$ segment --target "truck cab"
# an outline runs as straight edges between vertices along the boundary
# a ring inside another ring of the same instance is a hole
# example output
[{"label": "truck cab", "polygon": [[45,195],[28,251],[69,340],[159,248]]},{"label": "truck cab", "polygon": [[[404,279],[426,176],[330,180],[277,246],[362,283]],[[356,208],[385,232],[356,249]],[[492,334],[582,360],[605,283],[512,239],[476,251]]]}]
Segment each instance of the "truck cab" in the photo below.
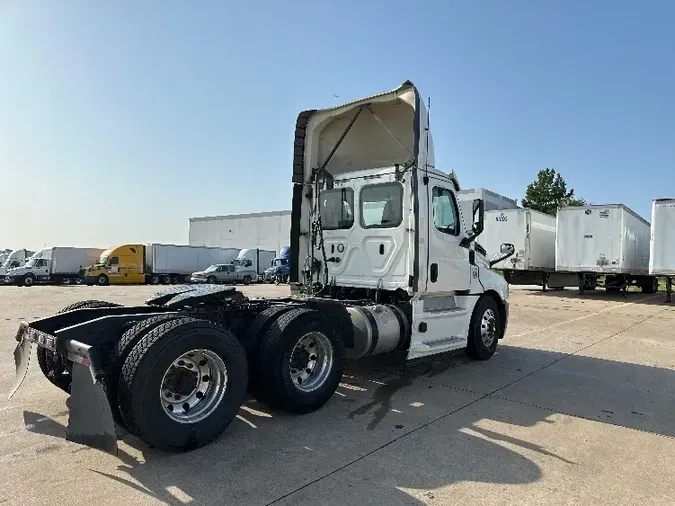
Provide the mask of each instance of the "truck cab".
[{"label": "truck cab", "polygon": [[91,285],[95,284],[99,285],[116,284],[139,284],[145,282],[145,271],[144,267],[145,251],[145,246],[142,244],[126,244],[112,247],[102,253],[99,259],[96,263],[85,270],[85,283]]},{"label": "truck cab", "polygon": [[[508,309],[508,283],[490,269],[483,248],[476,248],[475,240],[483,231],[484,201],[476,198],[471,205],[473,216],[464,217],[456,195],[460,188],[456,174],[443,172],[435,163],[432,137],[426,108],[413,84],[407,81],[398,89],[331,109],[301,113],[296,124],[293,182],[294,188],[291,233],[291,255],[290,276],[294,291],[348,298],[366,297],[391,303],[405,301],[409,306],[412,320],[408,357],[414,358],[465,347],[471,325],[478,324],[487,327],[499,321],[499,328],[493,329],[494,344],[504,333]],[[483,311],[477,318],[474,314],[476,310]]]}]

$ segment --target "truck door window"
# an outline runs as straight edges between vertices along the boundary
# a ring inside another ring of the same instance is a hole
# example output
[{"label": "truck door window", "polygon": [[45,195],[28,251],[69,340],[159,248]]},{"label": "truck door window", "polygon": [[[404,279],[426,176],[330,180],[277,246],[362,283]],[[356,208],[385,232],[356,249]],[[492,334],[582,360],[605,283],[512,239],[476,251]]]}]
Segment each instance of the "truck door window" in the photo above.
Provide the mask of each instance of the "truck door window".
[{"label": "truck door window", "polygon": [[453,193],[447,189],[439,187],[434,187],[432,191],[432,202],[433,222],[436,229],[443,233],[456,236],[459,235],[459,226],[457,205]]},{"label": "truck door window", "polygon": [[109,265],[118,265],[119,263],[119,258],[117,257],[111,257],[109,263]]},{"label": "truck door window", "polygon": [[322,228],[326,230],[345,229],[349,229],[353,226],[354,218],[353,209],[354,196],[352,188],[341,188],[339,189],[323,190],[320,194],[320,207]]},{"label": "truck door window", "polygon": [[394,228],[399,226],[402,221],[402,209],[403,187],[397,183],[386,183],[384,184],[372,185],[364,186],[361,191],[360,204],[361,226],[364,228]]}]

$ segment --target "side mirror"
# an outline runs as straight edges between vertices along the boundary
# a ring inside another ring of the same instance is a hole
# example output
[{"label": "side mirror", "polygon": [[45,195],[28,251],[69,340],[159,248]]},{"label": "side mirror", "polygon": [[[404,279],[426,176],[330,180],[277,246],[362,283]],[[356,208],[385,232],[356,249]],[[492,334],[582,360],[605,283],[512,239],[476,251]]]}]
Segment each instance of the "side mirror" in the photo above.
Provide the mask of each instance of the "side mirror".
[{"label": "side mirror", "polygon": [[511,256],[515,253],[515,248],[514,244],[510,243],[503,243],[500,247],[500,256],[494,259],[489,262],[490,267],[492,267],[496,264],[502,261]]},{"label": "side mirror", "polygon": [[474,199],[473,204],[473,221],[472,232],[474,237],[478,237],[482,233],[484,229],[484,221],[485,205],[483,199]]},{"label": "side mirror", "polygon": [[513,244],[509,243],[502,243],[500,247],[500,253],[505,255],[512,256],[515,251],[515,247]]}]

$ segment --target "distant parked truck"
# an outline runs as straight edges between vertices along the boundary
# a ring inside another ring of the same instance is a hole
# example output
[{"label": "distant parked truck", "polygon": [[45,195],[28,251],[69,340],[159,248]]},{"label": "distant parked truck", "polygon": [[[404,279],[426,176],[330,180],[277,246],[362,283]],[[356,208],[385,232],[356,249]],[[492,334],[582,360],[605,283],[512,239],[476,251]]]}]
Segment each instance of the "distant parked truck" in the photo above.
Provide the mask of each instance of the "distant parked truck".
[{"label": "distant parked truck", "polygon": [[669,198],[667,199],[656,199],[652,203],[650,254],[649,274],[666,278],[666,301],[671,303],[672,280],[675,275],[675,198]]},{"label": "distant parked truck", "polygon": [[481,245],[486,251],[488,256],[499,253],[501,244],[505,242],[515,244],[515,254],[510,258],[494,264],[492,268],[501,270],[507,283],[517,285],[540,285],[544,291],[548,288],[563,288],[567,286],[577,286],[577,274],[555,273],[556,217],[530,209],[515,208],[499,210],[485,211],[484,230],[479,240]]},{"label": "distant parked truck", "polygon": [[593,205],[581,207],[567,207],[558,210],[556,224],[556,271],[577,273],[580,293],[601,286],[600,279],[604,275],[604,286],[607,291],[625,291],[629,285],[639,286],[643,293],[655,293],[658,288],[658,279],[649,273],[650,223],[623,204]]},{"label": "distant parked truck", "polygon": [[0,279],[4,280],[6,275],[9,270],[14,268],[23,266],[28,259],[35,253],[29,250],[23,249],[17,249],[19,250],[14,250],[7,254],[3,256],[5,256],[4,260],[0,266]]},{"label": "distant parked truck", "polygon": [[171,284],[188,282],[192,273],[213,264],[224,263],[231,263],[237,256],[240,250],[232,248],[219,248],[183,245],[157,244],[125,244],[113,247],[103,252],[97,262],[86,270],[85,277],[85,282],[90,285],[127,284]]},{"label": "distant parked truck", "polygon": [[283,246],[278,255],[273,259],[271,267],[264,271],[264,280],[269,283],[284,283],[288,282],[290,271],[290,254],[291,256],[290,246]]},{"label": "distant parked truck", "polygon": [[92,264],[104,250],[99,248],[55,247],[44,249],[30,257],[24,266],[8,270],[6,277],[7,282],[23,286],[31,286],[37,283],[68,284],[80,281],[85,267]]},{"label": "distant parked truck", "polygon": [[235,266],[248,267],[254,270],[256,280],[262,280],[265,270],[271,266],[276,256],[276,252],[272,250],[250,249],[242,249],[234,261]]}]

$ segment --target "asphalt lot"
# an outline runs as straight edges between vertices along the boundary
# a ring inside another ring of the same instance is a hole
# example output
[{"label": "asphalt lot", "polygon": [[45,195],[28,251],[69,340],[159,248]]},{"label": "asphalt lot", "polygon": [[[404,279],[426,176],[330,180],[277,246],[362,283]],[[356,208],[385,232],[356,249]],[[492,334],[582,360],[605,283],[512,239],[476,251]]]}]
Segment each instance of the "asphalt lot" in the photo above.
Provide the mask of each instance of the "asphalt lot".
[{"label": "asphalt lot", "polygon": [[[389,505],[446,504],[675,504],[675,308],[663,304],[664,295],[646,296],[633,292],[624,300],[618,294],[532,291],[512,289],[510,327],[496,354],[489,362],[476,363],[463,356],[438,357],[405,367],[387,357],[349,366],[338,394],[320,411],[305,416],[286,416],[251,400],[228,431],[213,444],[188,454],[174,455],[155,452],[134,437],[124,434],[118,457],[63,440],[67,421],[66,395],[48,383],[34,363],[21,391],[9,402],[5,398],[14,380],[13,339],[20,320],[47,316],[73,301],[99,299],[129,304],[140,303],[156,289],[152,287],[73,287],[0,287],[0,497],[0,504],[23,505],[60,504],[170,504],[174,505],[279,504]],[[253,296],[286,293],[286,287],[250,286],[242,291]]]}]

